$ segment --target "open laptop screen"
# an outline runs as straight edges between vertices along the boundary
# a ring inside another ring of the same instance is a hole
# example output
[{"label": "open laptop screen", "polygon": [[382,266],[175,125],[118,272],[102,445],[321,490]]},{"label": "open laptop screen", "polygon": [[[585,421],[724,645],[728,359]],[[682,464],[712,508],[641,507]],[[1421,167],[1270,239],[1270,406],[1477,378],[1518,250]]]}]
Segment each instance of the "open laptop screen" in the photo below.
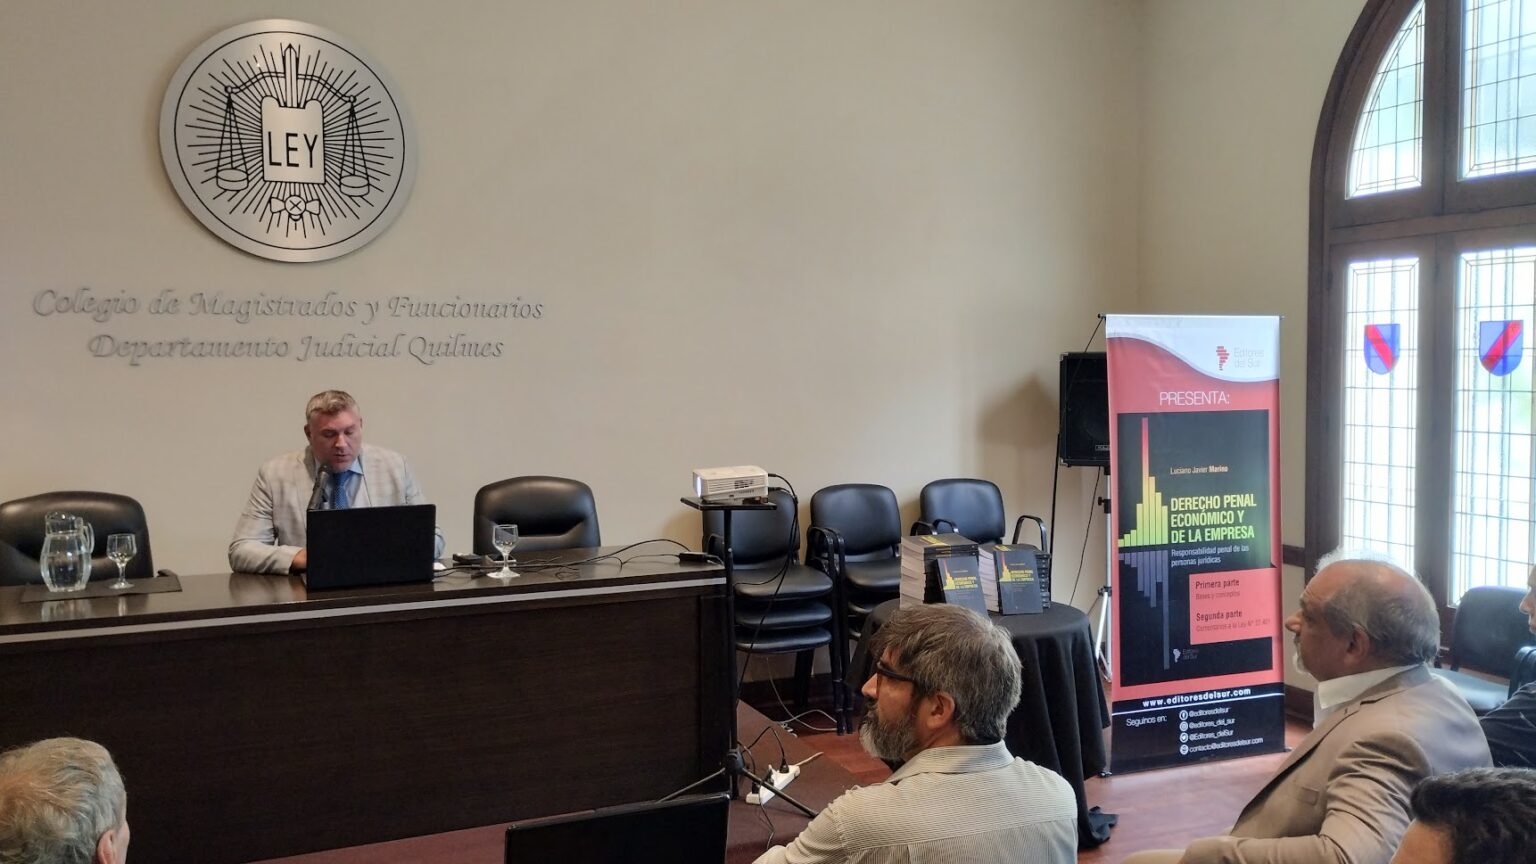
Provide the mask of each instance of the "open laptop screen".
[{"label": "open laptop screen", "polygon": [[307,516],[307,569],[304,583],[311,590],[430,581],[434,575],[432,567],[435,544],[435,505],[423,504],[386,507],[366,507],[337,510],[311,510]]},{"label": "open laptop screen", "polygon": [[624,805],[517,823],[507,828],[505,864],[528,864],[550,862],[561,864],[601,864],[638,860],[665,861],[674,864],[721,864],[725,861],[729,796],[724,793],[683,797],[668,802]]}]

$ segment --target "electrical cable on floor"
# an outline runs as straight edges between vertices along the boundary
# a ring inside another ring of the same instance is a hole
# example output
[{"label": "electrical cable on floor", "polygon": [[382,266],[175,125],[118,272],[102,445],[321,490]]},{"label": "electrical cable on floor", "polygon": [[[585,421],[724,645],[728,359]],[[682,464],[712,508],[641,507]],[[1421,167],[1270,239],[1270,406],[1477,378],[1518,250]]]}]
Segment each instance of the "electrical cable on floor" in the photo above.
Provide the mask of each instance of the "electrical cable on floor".
[{"label": "electrical cable on floor", "polygon": [[816,732],[837,732],[836,728],[817,727],[803,721],[800,718],[819,713],[835,723],[837,719],[822,709],[812,709],[796,714],[785,703],[776,686],[776,679],[772,678],[770,673],[768,680],[778,705],[786,714],[791,715],[787,719],[777,722],[784,724],[799,722],[809,730]]}]

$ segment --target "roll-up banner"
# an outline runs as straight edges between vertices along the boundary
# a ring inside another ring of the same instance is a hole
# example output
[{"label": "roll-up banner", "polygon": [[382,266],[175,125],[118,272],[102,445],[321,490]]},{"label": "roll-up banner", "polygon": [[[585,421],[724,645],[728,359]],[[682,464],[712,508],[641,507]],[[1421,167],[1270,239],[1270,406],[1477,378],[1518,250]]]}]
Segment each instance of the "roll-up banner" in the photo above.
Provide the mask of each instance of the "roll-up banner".
[{"label": "roll-up banner", "polygon": [[1278,434],[1279,321],[1277,317],[1157,316],[1108,315],[1106,325],[1111,458],[1112,601],[1114,606],[1111,768],[1118,773],[1280,751],[1284,745]]}]

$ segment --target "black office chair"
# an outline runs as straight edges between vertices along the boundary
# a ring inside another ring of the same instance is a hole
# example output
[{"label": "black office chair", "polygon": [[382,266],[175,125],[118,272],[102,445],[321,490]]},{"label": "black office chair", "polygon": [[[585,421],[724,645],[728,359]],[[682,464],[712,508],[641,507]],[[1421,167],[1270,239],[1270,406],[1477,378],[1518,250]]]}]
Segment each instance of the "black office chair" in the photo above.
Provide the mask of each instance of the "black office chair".
[{"label": "black office chair", "polygon": [[[794,705],[797,712],[806,708],[815,649],[828,646],[834,687],[834,715],[840,729],[845,725],[841,687],[842,665],[840,653],[832,647],[838,628],[830,603],[834,583],[826,573],[798,562],[799,530],[797,501],[786,489],[770,489],[767,496],[777,505],[775,510],[744,510],[732,514],[732,542],[735,619],[734,638],[738,650],[757,654],[796,654]],[[702,512],[704,549],[712,554],[724,556],[723,515],[719,510]]]},{"label": "black office chair", "polygon": [[[1451,668],[1435,668],[1435,672],[1455,686],[1479,717],[1505,702],[1509,691],[1508,679],[1514,674],[1518,653],[1523,646],[1536,644],[1536,638],[1528,628],[1528,617],[1518,609],[1526,589],[1501,586],[1482,586],[1472,588],[1463,595],[1458,606],[1452,633],[1449,658]],[[1461,671],[1462,667],[1497,676],[1502,680],[1494,681]]]},{"label": "black office chair", "polygon": [[497,554],[493,542],[494,527],[498,524],[516,524],[520,528],[516,553],[560,549],[598,547],[601,541],[594,496],[589,485],[576,480],[550,476],[521,476],[489,484],[479,489],[475,498],[473,524],[473,552],[480,555]]},{"label": "black office chair", "polygon": [[1536,646],[1527,646],[1520,649],[1517,653],[1515,663],[1510,676],[1510,680],[1507,692],[1507,697],[1513,697],[1516,691],[1522,687],[1536,680]]},{"label": "black office chair", "polygon": [[837,598],[845,631],[854,640],[861,636],[865,618],[878,604],[900,596],[900,547],[902,532],[898,501],[893,491],[885,486],[855,483],[830,486],[815,492],[810,503],[811,522],[807,539],[810,557],[824,563],[822,569],[834,576],[837,583]]},{"label": "black office chair", "polygon": [[[913,526],[912,533],[930,533],[936,531],[952,530],[977,543],[1002,543],[1006,527],[1006,517],[1001,492],[994,483],[982,479],[950,478],[930,482],[920,491],[920,521]],[[1039,551],[1049,551],[1048,530],[1040,517],[1025,514],[1015,521],[1010,543],[1019,544],[1024,521],[1034,521],[1040,536]]]},{"label": "black office chair", "polygon": [[0,504],[0,585],[42,584],[39,562],[45,537],[44,514],[57,511],[70,513],[84,518],[93,528],[95,544],[92,554],[91,581],[117,579],[118,567],[105,554],[108,536],[115,533],[133,533],[136,538],[137,555],[126,565],[125,574],[130,580],[154,576],[147,520],[142,506],[133,498],[117,494],[89,491],[63,491],[36,495]]}]

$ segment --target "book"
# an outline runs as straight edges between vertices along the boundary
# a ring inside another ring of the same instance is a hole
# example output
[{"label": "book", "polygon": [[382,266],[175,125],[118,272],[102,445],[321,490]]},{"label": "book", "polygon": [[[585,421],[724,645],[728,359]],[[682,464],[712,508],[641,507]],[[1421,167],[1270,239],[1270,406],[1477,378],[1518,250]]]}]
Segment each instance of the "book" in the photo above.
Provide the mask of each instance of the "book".
[{"label": "book", "polygon": [[931,564],[932,571],[930,576],[942,602],[967,607],[985,616],[988,610],[981,589],[977,557],[973,555],[954,555],[935,559]]},{"label": "book", "polygon": [[[989,609],[1004,614],[1027,614],[1041,612],[1050,608],[1050,555],[1031,546],[1023,545],[996,544],[983,547],[980,556],[980,578],[984,595]],[[1028,574],[1020,572],[1009,574],[1014,582],[1004,585],[1005,567],[1027,568]],[[1003,594],[1010,592],[1010,596],[1005,608]]]},{"label": "book", "polygon": [[999,546],[992,549],[1001,614],[1037,614],[1043,611],[1042,598],[1038,576],[1038,564],[1033,547]]}]

